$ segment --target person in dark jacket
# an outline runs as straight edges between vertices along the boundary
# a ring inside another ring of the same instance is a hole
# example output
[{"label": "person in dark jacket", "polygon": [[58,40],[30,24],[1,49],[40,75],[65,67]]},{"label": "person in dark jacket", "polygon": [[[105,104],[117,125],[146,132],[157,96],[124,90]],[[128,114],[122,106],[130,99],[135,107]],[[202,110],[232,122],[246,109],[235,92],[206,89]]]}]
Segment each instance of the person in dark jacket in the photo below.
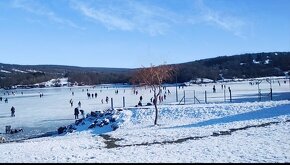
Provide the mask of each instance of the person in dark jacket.
[{"label": "person in dark jacket", "polygon": [[79,111],[80,110],[76,107],[74,110],[75,119],[78,119]]},{"label": "person in dark jacket", "polygon": [[11,117],[15,117],[15,109],[13,105],[11,108]]}]

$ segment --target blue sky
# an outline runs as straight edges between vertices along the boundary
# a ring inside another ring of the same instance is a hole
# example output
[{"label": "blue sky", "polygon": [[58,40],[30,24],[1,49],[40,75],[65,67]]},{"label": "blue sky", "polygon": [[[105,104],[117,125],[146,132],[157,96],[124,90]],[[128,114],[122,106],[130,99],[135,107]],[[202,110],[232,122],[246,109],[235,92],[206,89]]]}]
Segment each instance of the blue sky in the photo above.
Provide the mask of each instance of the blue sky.
[{"label": "blue sky", "polygon": [[47,64],[68,65],[90,67],[111,67],[134,68],[153,65],[179,63],[220,56],[259,52],[290,51],[290,0],[285,0],[0,0],[0,62],[12,64]]}]

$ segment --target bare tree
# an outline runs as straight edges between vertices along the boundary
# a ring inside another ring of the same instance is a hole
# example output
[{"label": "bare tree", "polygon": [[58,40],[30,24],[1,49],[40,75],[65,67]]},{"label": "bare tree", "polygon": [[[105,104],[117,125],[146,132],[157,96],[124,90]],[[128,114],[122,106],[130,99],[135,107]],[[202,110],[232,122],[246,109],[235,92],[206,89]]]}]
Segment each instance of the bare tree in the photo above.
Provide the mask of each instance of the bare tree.
[{"label": "bare tree", "polygon": [[153,102],[155,109],[155,118],[154,125],[157,125],[158,112],[157,103],[157,99],[162,92],[162,85],[166,80],[170,80],[172,77],[174,72],[174,68],[172,66],[163,64],[164,65],[155,66],[151,64],[151,67],[143,67],[138,69],[134,74],[131,80],[131,83],[137,85],[143,86],[147,86],[151,88],[153,92],[154,96],[152,97],[154,98]]}]

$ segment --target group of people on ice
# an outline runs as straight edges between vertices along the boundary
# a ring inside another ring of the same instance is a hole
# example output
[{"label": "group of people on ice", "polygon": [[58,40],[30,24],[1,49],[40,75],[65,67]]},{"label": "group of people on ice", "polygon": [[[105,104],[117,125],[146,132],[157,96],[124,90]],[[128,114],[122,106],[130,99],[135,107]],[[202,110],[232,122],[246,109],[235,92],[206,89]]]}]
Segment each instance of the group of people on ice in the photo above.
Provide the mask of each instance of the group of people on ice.
[{"label": "group of people on ice", "polygon": [[[8,103],[8,98],[5,98],[4,102],[7,103]],[[4,98],[0,97],[0,101],[4,100],[2,99]]]},{"label": "group of people on ice", "polygon": [[78,119],[80,117],[78,116],[80,112],[82,116],[84,118],[85,118],[84,111],[85,110],[80,109],[79,111],[79,107],[77,107],[74,109],[74,113],[75,119]]},{"label": "group of people on ice", "polygon": [[[81,107],[81,103],[79,100],[78,105],[79,106],[74,109],[74,113],[75,119],[78,119],[78,116],[80,112],[81,114],[84,118],[84,110],[80,109]],[[71,108],[73,105],[73,101],[74,100],[70,99]]]}]

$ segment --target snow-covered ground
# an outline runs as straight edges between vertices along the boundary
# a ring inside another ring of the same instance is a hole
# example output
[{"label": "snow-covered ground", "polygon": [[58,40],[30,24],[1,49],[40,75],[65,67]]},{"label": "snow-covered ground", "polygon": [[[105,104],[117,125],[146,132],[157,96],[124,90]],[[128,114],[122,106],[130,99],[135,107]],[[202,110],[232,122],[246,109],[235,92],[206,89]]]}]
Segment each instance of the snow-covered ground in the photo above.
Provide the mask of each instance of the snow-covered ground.
[{"label": "snow-covered ground", "polygon": [[53,79],[49,81],[45,82],[44,83],[46,87],[50,87],[55,85],[58,84],[61,86],[68,86],[68,78],[62,78],[58,79]]},{"label": "snow-covered ground", "polygon": [[[98,110],[102,111],[111,108],[111,103],[105,103],[105,97],[113,98],[114,109],[123,109],[118,111],[116,124],[120,127],[114,131],[108,126],[87,129],[91,123],[88,119],[72,133],[0,144],[0,162],[128,162],[284,162],[290,162],[290,87],[288,81],[279,80],[280,86],[277,81],[271,84],[273,91],[273,101],[267,95],[270,85],[265,80],[259,86],[263,95],[261,102],[258,102],[258,85],[251,85],[248,81],[224,83],[226,90],[222,89],[220,83],[212,83],[204,85],[195,85],[183,88],[167,87],[170,91],[165,101],[159,105],[158,126],[153,126],[155,111],[152,106],[133,107],[138,103],[141,94],[143,98],[143,104],[149,103],[152,96],[149,89],[137,88],[138,94],[134,94],[132,88],[111,86],[107,88],[99,86],[93,87],[73,87],[49,88],[18,90],[9,94],[1,92],[0,96],[9,99],[8,103],[0,102],[0,133],[9,141],[56,130],[61,126],[74,123],[73,110],[80,100],[85,113]],[[23,132],[10,135],[4,134],[6,125],[10,125],[14,128],[24,128]],[[16,109],[16,117],[10,117],[10,109],[13,105]],[[98,98],[87,98],[87,91],[91,93],[98,93]],[[185,105],[176,105],[185,94]],[[194,93],[201,103],[194,104],[192,97]],[[232,91],[232,104],[229,100],[228,86]],[[208,104],[204,104],[204,94],[206,90]],[[72,107],[68,101],[73,98],[74,103]],[[211,90],[214,84],[216,88],[216,94]],[[178,102],[176,102],[176,89],[178,93]],[[123,97],[125,97],[125,108],[123,108]],[[45,94],[40,98],[39,93]],[[118,88],[118,94],[114,93]],[[104,98],[104,104],[100,103]]]},{"label": "snow-covered ground", "polygon": [[1,69],[0,72],[6,73],[10,73],[12,72]]},{"label": "snow-covered ground", "polygon": [[23,73],[27,73],[28,72],[16,69],[12,69],[12,71]]}]

